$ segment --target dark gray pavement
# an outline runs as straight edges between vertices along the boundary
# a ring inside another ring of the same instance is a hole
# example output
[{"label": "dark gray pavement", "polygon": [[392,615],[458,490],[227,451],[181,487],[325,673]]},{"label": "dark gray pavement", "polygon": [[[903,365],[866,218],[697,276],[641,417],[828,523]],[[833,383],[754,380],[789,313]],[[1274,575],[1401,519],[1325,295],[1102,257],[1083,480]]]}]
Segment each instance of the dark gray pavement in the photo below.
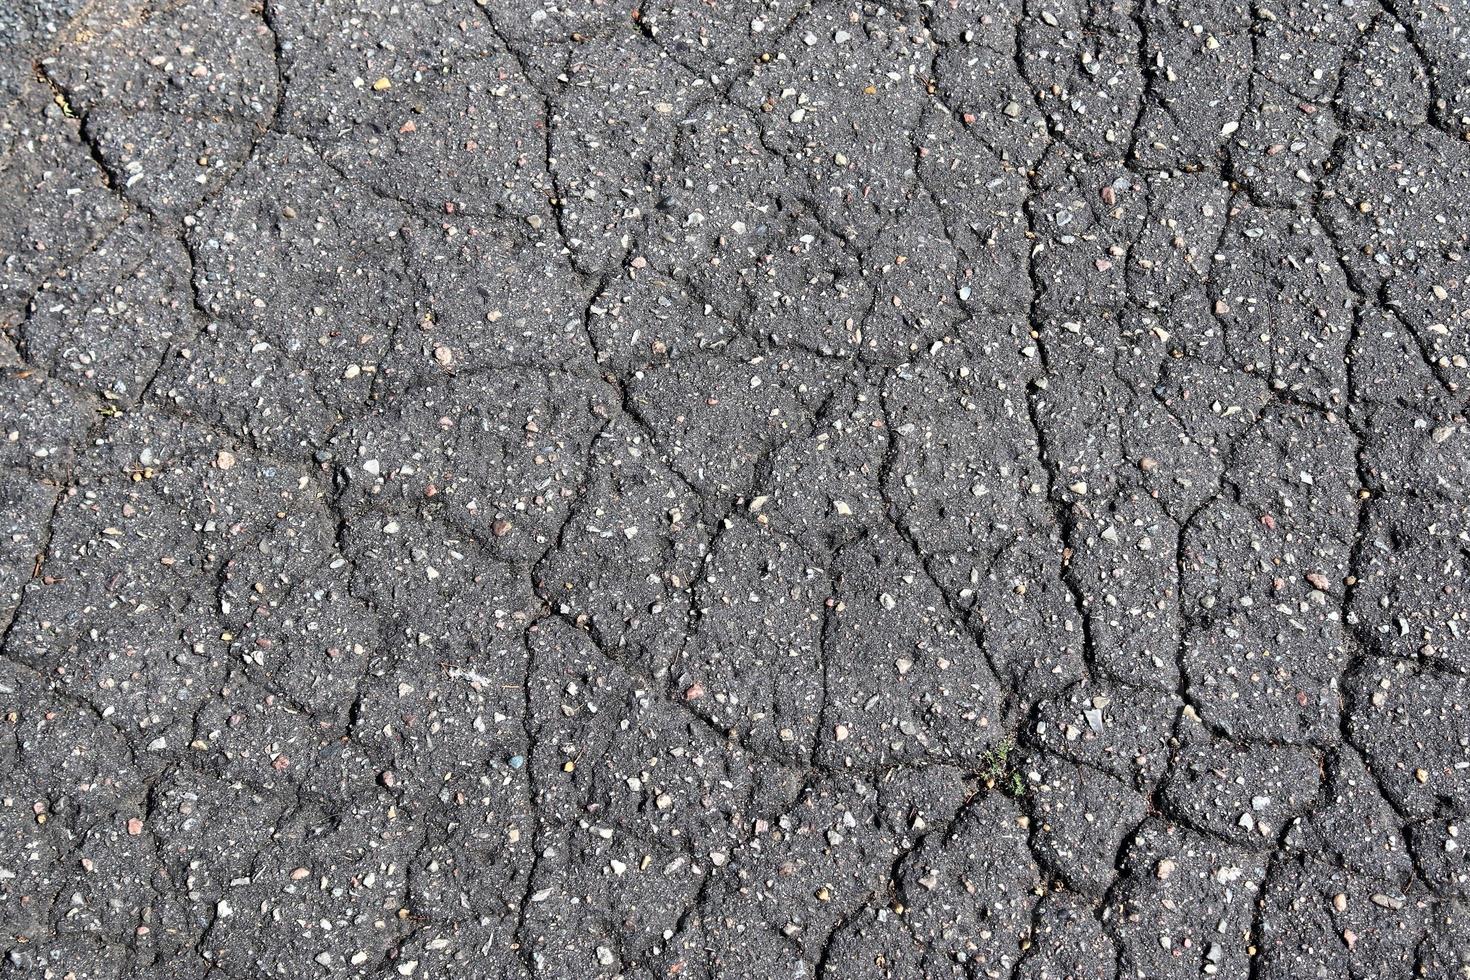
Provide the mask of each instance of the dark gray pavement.
[{"label": "dark gray pavement", "polygon": [[1465,0],[841,0],[99,0],[10,0],[0,14],[0,978],[531,978],[1372,979],[1470,977],[1470,394],[1470,9]]}]

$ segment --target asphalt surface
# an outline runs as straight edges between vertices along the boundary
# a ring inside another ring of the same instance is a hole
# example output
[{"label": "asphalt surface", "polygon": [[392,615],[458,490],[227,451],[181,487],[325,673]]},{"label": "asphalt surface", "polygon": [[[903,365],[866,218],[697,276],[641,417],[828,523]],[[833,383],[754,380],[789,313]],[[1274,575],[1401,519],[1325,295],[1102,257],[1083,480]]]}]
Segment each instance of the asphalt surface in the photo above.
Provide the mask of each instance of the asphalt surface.
[{"label": "asphalt surface", "polygon": [[1465,0],[1040,0],[423,2],[10,0],[0,23],[0,978],[1090,978],[1464,978],[1470,975],[1470,515],[1470,264],[1470,9]]}]

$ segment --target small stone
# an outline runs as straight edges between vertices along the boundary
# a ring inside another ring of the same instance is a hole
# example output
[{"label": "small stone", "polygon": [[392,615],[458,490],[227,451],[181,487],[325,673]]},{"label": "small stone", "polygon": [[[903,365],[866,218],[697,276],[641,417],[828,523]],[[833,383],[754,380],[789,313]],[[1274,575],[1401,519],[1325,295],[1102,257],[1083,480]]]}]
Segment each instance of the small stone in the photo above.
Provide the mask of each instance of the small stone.
[{"label": "small stone", "polygon": [[392,88],[392,81],[386,77],[380,77],[373,82],[371,87],[375,91],[382,92]]},{"label": "small stone", "polygon": [[215,464],[220,470],[227,471],[235,467],[237,461],[234,454],[226,450],[220,450],[216,456]]}]

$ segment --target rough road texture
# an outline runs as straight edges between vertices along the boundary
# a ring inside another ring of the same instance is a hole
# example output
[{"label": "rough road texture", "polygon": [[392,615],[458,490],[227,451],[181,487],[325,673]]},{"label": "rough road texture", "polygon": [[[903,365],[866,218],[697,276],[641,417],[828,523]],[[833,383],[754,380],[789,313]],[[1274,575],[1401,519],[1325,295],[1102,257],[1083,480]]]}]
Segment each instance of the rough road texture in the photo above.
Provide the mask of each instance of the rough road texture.
[{"label": "rough road texture", "polygon": [[1470,518],[1470,263],[1470,9],[1463,0],[944,0],[429,2],[22,0],[0,7],[0,511],[0,936],[0,978],[1134,978],[1470,977]]}]

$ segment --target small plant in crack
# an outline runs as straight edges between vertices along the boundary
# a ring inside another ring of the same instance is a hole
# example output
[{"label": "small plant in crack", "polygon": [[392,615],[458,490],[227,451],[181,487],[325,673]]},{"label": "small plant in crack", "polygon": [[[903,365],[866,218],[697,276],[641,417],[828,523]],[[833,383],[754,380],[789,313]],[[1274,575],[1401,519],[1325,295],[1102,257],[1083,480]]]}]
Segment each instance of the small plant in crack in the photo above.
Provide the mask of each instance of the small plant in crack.
[{"label": "small plant in crack", "polygon": [[1015,743],[1009,737],[990,747],[982,757],[976,771],[988,789],[996,789],[1018,799],[1025,794],[1025,783],[1019,768],[1019,761],[1015,755]]},{"label": "small plant in crack", "polygon": [[62,111],[65,118],[76,119],[77,115],[63,90],[47,72],[40,62],[36,62],[33,66],[36,79],[45,84],[52,90],[54,102]]}]

